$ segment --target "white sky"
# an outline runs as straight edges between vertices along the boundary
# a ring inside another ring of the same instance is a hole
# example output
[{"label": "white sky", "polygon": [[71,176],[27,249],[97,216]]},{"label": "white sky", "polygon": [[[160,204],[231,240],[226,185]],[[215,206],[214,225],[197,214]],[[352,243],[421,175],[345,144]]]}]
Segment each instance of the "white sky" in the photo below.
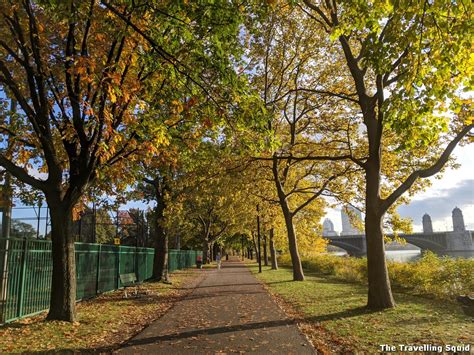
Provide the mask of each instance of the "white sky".
[{"label": "white sky", "polygon": [[[412,218],[414,232],[422,232],[421,220],[424,213],[428,213],[432,217],[433,227],[434,231],[441,231],[452,230],[451,212],[455,207],[459,207],[463,211],[464,221],[467,229],[474,230],[474,178],[473,174],[474,170],[474,144],[462,147],[456,147],[454,153],[457,158],[457,162],[462,166],[459,169],[446,171],[440,180],[431,177],[432,185],[425,191],[420,193],[413,198],[411,203],[400,207],[399,211],[402,216]],[[322,220],[329,218],[333,222],[335,230],[339,232],[342,230],[341,222],[340,207],[328,210],[326,215]]]}]

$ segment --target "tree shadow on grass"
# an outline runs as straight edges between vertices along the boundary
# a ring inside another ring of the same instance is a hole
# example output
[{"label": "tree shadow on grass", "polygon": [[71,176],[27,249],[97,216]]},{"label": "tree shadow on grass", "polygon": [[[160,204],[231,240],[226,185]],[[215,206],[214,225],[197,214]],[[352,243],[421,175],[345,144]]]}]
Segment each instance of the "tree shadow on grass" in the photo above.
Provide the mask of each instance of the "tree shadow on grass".
[{"label": "tree shadow on grass", "polygon": [[376,313],[379,311],[369,309],[365,306],[361,307],[357,307],[334,313],[320,315],[307,317],[303,317],[305,321],[314,322],[318,322],[331,321],[341,319],[352,318],[364,315]]},{"label": "tree shadow on grass", "polygon": [[[13,329],[21,329],[26,327],[30,327],[33,324],[47,322],[45,318],[42,318],[40,319],[32,321],[34,322],[28,323],[14,322],[8,323],[1,325],[0,330]],[[46,313],[47,311],[43,312]]]},{"label": "tree shadow on grass", "polygon": [[276,281],[266,282],[264,283],[268,285],[275,284],[281,284],[288,283],[297,282],[299,281],[287,280],[280,280],[282,281]]},{"label": "tree shadow on grass", "polygon": [[122,295],[112,297],[92,299],[90,303],[99,304],[104,304],[119,302],[119,303],[128,302],[135,303],[150,302],[154,302],[159,301],[165,299],[168,295],[164,295],[159,292],[146,295],[144,294],[133,295],[132,291],[129,291],[129,295],[127,298]]}]

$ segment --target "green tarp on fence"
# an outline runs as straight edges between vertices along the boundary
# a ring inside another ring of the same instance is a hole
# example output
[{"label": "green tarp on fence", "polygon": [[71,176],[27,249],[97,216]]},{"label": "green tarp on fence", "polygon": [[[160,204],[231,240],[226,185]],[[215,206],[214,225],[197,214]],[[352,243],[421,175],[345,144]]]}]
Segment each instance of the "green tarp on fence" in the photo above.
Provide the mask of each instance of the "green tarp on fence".
[{"label": "green tarp on fence", "polygon": [[[42,240],[9,238],[0,238],[0,272],[0,290],[4,290],[0,296],[0,323],[4,323],[46,310],[49,306],[52,269],[51,242]],[[149,248],[82,243],[75,243],[77,282],[76,300],[94,297],[100,293],[113,290],[121,287],[119,275],[127,273],[135,273],[140,281],[151,279],[154,254],[154,249]],[[169,250],[169,272],[195,265],[196,256],[202,252],[183,250]]]}]

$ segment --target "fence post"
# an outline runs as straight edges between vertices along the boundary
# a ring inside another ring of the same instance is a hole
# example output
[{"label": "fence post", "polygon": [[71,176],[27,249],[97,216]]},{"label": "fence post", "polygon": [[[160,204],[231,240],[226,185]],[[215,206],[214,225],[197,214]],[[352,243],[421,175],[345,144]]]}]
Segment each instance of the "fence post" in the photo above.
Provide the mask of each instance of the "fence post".
[{"label": "fence post", "polygon": [[101,249],[101,244],[98,244],[97,268],[96,273],[96,296],[100,291],[99,287],[100,283],[100,263],[101,257],[100,259]]},{"label": "fence post", "polygon": [[25,289],[26,270],[27,254],[27,246],[28,246],[26,237],[23,241],[22,256],[20,274],[20,285],[18,301],[17,310],[17,317],[21,317],[21,316],[23,312],[23,304]]},{"label": "fence post", "polygon": [[118,246],[117,247],[117,259],[116,257],[117,263],[117,287],[115,288],[119,289],[120,287],[120,248],[122,247]]},{"label": "fence post", "polygon": [[140,281],[140,278],[138,264],[138,248],[139,247],[135,246],[134,264],[135,274],[137,278],[138,281]]},{"label": "fence post", "polygon": [[145,257],[144,256],[145,269],[144,280],[148,278],[148,272],[147,268],[148,262],[148,250],[145,249],[144,255]]}]

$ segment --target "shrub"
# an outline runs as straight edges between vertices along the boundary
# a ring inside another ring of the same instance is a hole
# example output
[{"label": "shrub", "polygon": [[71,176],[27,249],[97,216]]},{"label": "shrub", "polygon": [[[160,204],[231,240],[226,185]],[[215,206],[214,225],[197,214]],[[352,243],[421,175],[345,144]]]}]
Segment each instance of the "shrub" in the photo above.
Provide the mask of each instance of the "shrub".
[{"label": "shrub", "polygon": [[[468,259],[440,257],[431,252],[426,252],[420,259],[413,263],[388,262],[388,270],[392,285],[396,288],[403,289],[411,293],[430,296],[441,299],[454,299],[461,294],[474,294],[474,259]],[[302,264],[304,269],[326,275],[330,275],[338,279],[352,282],[367,283],[367,260],[363,258],[342,257],[325,254],[302,258]],[[291,266],[291,257],[287,254],[280,257],[280,264]]]}]

